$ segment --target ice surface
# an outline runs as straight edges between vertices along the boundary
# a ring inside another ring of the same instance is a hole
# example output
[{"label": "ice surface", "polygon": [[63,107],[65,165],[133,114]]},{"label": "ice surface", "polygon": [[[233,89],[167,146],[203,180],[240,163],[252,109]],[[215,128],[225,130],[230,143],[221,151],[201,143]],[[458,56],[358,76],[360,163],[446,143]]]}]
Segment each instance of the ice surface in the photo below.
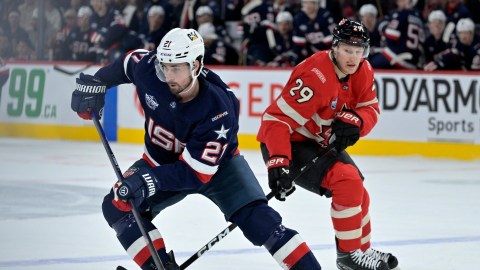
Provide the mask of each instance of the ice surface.
[{"label": "ice surface", "polygon": [[[100,206],[104,196],[115,181],[115,174],[100,142],[83,142],[0,138],[0,269],[25,270],[96,269],[115,269],[118,264],[130,269],[138,269],[126,254],[103,218]],[[365,184],[371,195],[372,242],[375,247],[394,253],[398,258],[402,270],[429,270],[480,269],[480,161],[463,161],[414,157],[375,157],[353,156],[366,177]],[[192,195],[176,205],[167,209],[154,220],[165,239],[168,249],[174,249],[179,264],[184,261],[228,225],[220,212],[209,200],[197,195]],[[272,200],[270,204],[282,214],[285,225],[297,230],[311,247],[324,269],[336,269],[335,260],[334,236],[329,213],[330,200],[316,196],[298,188],[284,203]],[[244,238],[240,230],[236,229],[188,268],[213,270],[238,269],[281,269],[262,247],[255,247]],[[125,169],[142,155],[143,146],[111,143],[121,169]],[[258,177],[264,189],[268,193],[265,169],[259,151],[242,151]]]}]

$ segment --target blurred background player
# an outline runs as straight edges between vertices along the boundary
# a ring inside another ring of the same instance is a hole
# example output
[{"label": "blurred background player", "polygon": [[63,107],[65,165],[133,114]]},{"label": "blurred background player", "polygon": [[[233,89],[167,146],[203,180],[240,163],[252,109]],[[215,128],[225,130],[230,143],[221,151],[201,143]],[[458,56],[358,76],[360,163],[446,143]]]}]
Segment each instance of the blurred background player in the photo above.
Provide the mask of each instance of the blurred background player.
[{"label": "blurred background player", "polygon": [[307,57],[316,52],[330,48],[332,40],[332,32],[335,26],[335,22],[331,14],[328,10],[321,6],[319,0],[301,0],[302,9],[294,18],[294,28],[293,32],[294,52],[298,55],[297,62],[298,63],[302,61]]},{"label": "blurred background player", "polygon": [[459,20],[456,26],[456,36],[452,38],[451,42],[448,49],[438,54],[434,58],[434,60],[425,65],[424,70],[430,71],[439,69],[456,70],[480,70],[480,36],[475,34],[475,26],[473,22],[470,18],[464,18]]},{"label": "blurred background player", "polygon": [[216,32],[215,27],[211,22],[207,22],[200,25],[198,31],[204,40],[205,46],[205,51],[204,64],[209,65],[239,65],[239,56],[237,52],[234,48],[219,37]]},{"label": "blurred background player", "polygon": [[149,50],[153,50],[159,45],[161,40],[165,35],[167,31],[164,26],[165,12],[162,6],[158,5],[155,5],[150,7],[148,11],[147,16],[148,31],[144,35],[145,45],[145,49]]},{"label": "blurred background player", "polygon": [[374,68],[383,69],[407,69],[414,70],[423,66],[423,44],[425,40],[424,25],[418,10],[414,9],[417,0],[396,0],[397,9],[390,14],[385,20],[389,22],[381,30],[385,37],[386,47],[381,52],[370,59],[371,64]]},{"label": "blurred background player", "polygon": [[246,53],[247,65],[264,66],[294,66],[297,56],[293,52],[293,41],[292,37],[293,19],[292,15],[287,11],[282,11],[276,17],[276,22],[273,24],[262,24],[256,27],[251,36]]},{"label": "blurred background player", "polygon": [[358,13],[360,20],[365,26],[369,32],[370,42],[370,52],[368,57],[370,58],[381,51],[383,49],[382,42],[382,36],[378,30],[379,24],[377,19],[378,17],[378,11],[376,7],[372,4],[366,4],[361,6]]},{"label": "blurred background player", "polygon": [[442,10],[433,10],[428,16],[428,24],[427,22],[428,30],[428,34],[424,44],[425,62],[428,63],[434,60],[435,55],[447,49],[450,39],[450,35],[444,31],[446,26],[446,22],[447,18]]},{"label": "blurred background player", "polygon": [[[269,186],[277,194],[276,198],[284,201],[295,189],[294,178],[299,186],[317,194],[331,198],[331,218],[335,232],[335,239],[337,246],[337,267],[342,270],[388,270],[397,267],[398,261],[395,256],[371,248],[371,226],[369,209],[370,203],[369,194],[363,184],[363,175],[345,150],[371,131],[376,124],[380,113],[374,83],[374,74],[373,69],[365,58],[368,54],[369,48],[368,30],[359,22],[342,19],[333,32],[332,50],[319,51],[295,67],[281,94],[264,112],[257,138],[261,145],[262,154],[267,166]],[[316,159],[311,169],[302,170]]]},{"label": "blurred background player", "polygon": [[100,112],[103,108],[106,89],[118,84],[131,83],[136,84],[136,90],[145,114],[145,152],[142,158],[134,163],[124,174],[125,180],[116,184],[105,197],[102,208],[105,219],[115,231],[118,239],[126,251],[143,270],[156,269],[141,233],[131,212],[131,205],[125,201],[131,199],[143,217],[143,223],[167,270],[179,269],[173,259],[167,255],[164,239],[151,220],[163,210],[191,194],[200,194],[208,198],[218,206],[228,220],[236,223],[249,241],[256,245],[265,247],[282,268],[296,270],[321,270],[320,266],[309,248],[296,231],[284,227],[280,215],[269,206],[262,189],[245,159],[239,154],[237,134],[238,130],[239,102],[235,95],[215,73],[203,68],[204,41],[196,30],[175,28],[169,31],[162,40],[157,50],[149,51],[141,49],[129,52],[126,57],[98,70],[94,76],[81,74],[77,81],[77,87],[72,96],[72,109],[85,119],[91,119],[91,111]]}]

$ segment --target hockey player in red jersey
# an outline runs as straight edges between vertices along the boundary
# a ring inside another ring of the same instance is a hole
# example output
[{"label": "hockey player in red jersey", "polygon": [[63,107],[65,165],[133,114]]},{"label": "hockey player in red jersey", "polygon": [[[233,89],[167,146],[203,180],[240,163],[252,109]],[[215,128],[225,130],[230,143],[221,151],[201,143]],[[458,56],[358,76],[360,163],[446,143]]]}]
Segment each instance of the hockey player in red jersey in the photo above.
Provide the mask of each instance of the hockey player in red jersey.
[{"label": "hockey player in red jersey", "polygon": [[[257,138],[261,143],[262,154],[268,169],[269,186],[279,200],[283,200],[295,190],[295,184],[310,191],[332,199],[331,214],[337,247],[337,268],[344,270],[386,270],[395,268],[399,263],[392,254],[381,252],[370,247],[371,230],[369,212],[370,198],[363,184],[363,176],[345,149],[356,143],[359,138],[368,134],[376,124],[380,113],[374,82],[374,72],[369,62],[364,58],[368,56],[369,46],[369,38],[367,28],[359,22],[343,19],[336,27],[333,33],[332,49],[315,53],[296,67],[279,97],[267,108],[263,115],[260,129]],[[307,165],[318,156],[322,156],[312,166]]]}]

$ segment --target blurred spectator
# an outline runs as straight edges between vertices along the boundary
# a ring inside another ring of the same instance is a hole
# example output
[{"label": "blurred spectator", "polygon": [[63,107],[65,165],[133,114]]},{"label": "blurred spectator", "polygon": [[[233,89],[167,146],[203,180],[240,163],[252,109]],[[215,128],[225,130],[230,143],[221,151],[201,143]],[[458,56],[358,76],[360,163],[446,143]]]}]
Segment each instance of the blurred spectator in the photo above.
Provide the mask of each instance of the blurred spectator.
[{"label": "blurred spectator", "polygon": [[15,48],[17,48],[18,44],[21,40],[28,40],[29,38],[28,33],[21,27],[19,23],[20,21],[20,15],[18,11],[14,10],[9,13],[8,18],[8,24],[5,28],[5,33],[7,36],[10,42],[11,47],[15,52]]},{"label": "blurred spectator", "polygon": [[32,31],[33,21],[33,11],[35,10],[36,6],[36,0],[24,0],[24,1],[20,6],[19,4],[18,10],[20,14],[20,25],[27,33]]},{"label": "blurred spectator", "polygon": [[297,62],[298,55],[293,51],[293,18],[289,11],[283,11],[278,13],[276,17],[276,24],[278,35],[276,35],[276,40],[277,40],[275,48],[277,55],[273,60],[267,63],[267,66],[274,67],[293,67]]},{"label": "blurred spectator", "polygon": [[433,61],[424,66],[424,70],[430,71],[439,69],[448,70],[480,70],[480,36],[475,34],[475,26],[473,21],[469,18],[464,18],[459,20],[456,26],[456,36],[450,46],[450,48],[437,55]]},{"label": "blurred spectator", "polygon": [[467,0],[465,3],[469,11],[475,11],[470,13],[472,13],[472,18],[475,24],[479,25],[480,23],[480,0]]},{"label": "blurred spectator", "polygon": [[460,19],[465,18],[470,18],[472,17],[470,12],[467,7],[463,2],[462,0],[448,0],[446,6],[444,10],[449,22],[453,22],[455,25]]},{"label": "blurred spectator", "polygon": [[244,3],[244,1],[240,0],[224,0],[224,4],[222,8],[222,12],[224,15],[224,20],[227,21],[240,21],[242,20],[242,16],[241,11],[243,7]]},{"label": "blurred spectator", "polygon": [[333,29],[335,26],[335,21],[328,10],[320,6],[320,0],[301,0],[302,10],[295,16],[294,21],[293,39],[294,45],[294,52],[298,55],[297,62],[298,63],[302,61],[307,57],[321,50],[329,49],[333,38],[332,33]]},{"label": "blurred spectator", "polygon": [[424,44],[425,60],[426,63],[430,62],[434,60],[434,56],[443,51],[447,49],[449,40],[450,40],[450,35],[444,35],[444,32],[447,18],[442,10],[434,10],[429,14],[428,19],[428,25],[429,33]]},{"label": "blurred spectator", "polygon": [[191,15],[195,15],[193,22],[192,28],[197,29],[199,25],[196,20],[197,20],[196,16],[197,12],[200,7],[208,7],[212,11],[213,19],[212,23],[217,27],[219,25],[224,25],[225,18],[224,17],[221,12],[222,10],[220,3],[222,1],[214,0],[198,0],[194,1],[193,9],[195,13]]},{"label": "blurred spectator", "polygon": [[426,0],[424,7],[422,11],[422,16],[425,21],[429,20],[428,19],[429,14],[434,10],[444,10],[446,2],[445,0]]},{"label": "blurred spectator", "polygon": [[276,17],[276,24],[272,26],[270,25],[262,25],[256,28],[250,41],[247,52],[247,65],[266,66],[291,66],[295,65],[297,56],[292,50],[293,48],[292,31],[293,27],[293,16],[287,11],[279,13]]},{"label": "blurred spectator", "polygon": [[[53,60],[53,51],[55,46],[57,33],[61,30],[63,20],[62,15],[60,11],[54,4],[53,0],[45,0],[44,19],[44,25],[43,32],[45,36],[44,43],[38,48],[39,50],[43,48],[41,55],[48,60]],[[39,19],[40,21],[39,13],[36,7],[33,12],[32,31],[30,34],[30,40],[35,42],[36,45],[39,46],[38,41],[40,37],[41,32],[39,28],[40,24]]]},{"label": "blurred spectator", "polygon": [[425,40],[424,25],[418,10],[413,9],[417,1],[415,0],[396,0],[397,9],[390,14],[386,20],[388,23],[380,29],[384,34],[386,43],[386,47],[379,53],[370,58],[370,62],[374,68],[385,69],[417,69],[423,65],[423,44]]},{"label": "blurred spectator", "polygon": [[9,38],[5,32],[1,27],[0,30],[0,58],[6,60],[12,59],[14,57],[14,53]]},{"label": "blurred spectator", "polygon": [[363,23],[369,32],[370,40],[370,49],[369,58],[371,58],[382,50],[381,41],[382,37],[378,29],[378,24],[377,20],[378,12],[377,8],[372,4],[364,4],[360,9],[358,14],[361,22]]},{"label": "blurred spectator", "polygon": [[130,49],[142,47],[142,41],[134,34],[129,34],[129,30],[124,23],[125,21],[122,15],[117,11],[107,5],[107,0],[90,0],[90,3],[93,8],[93,13],[91,19],[91,28],[96,32],[91,38],[97,50],[97,62],[103,64],[110,63],[121,57]]},{"label": "blurred spectator", "polygon": [[239,56],[235,49],[231,46],[219,38],[215,31],[215,28],[213,24],[209,22],[200,25],[198,30],[199,34],[203,37],[206,49],[204,58],[203,62],[207,65],[238,65],[239,61]]},{"label": "blurred spectator", "polygon": [[103,30],[109,28],[114,21],[115,17],[115,14],[113,9],[108,7],[107,4],[107,0],[90,0],[90,5],[93,9],[93,13],[91,19],[91,25],[92,29],[99,31],[105,31]]},{"label": "blurred spectator", "polygon": [[70,33],[67,38],[65,47],[69,50],[69,55],[66,59],[75,61],[90,62],[95,62],[97,58],[97,50],[94,43],[93,44],[92,38],[95,34],[95,31],[91,28],[91,24],[90,20],[93,14],[93,12],[89,6],[83,6],[79,8],[77,15],[77,25]]},{"label": "blurred spectator", "polygon": [[269,1],[253,0],[248,2],[242,9],[243,23],[243,38],[244,42],[243,47],[248,46],[251,36],[255,30],[255,28],[261,25],[273,25],[275,19],[275,15],[274,11],[273,6]]},{"label": "blurred spectator", "polygon": [[148,27],[148,31],[145,36],[146,44],[145,49],[150,50],[156,49],[160,42],[163,37],[167,32],[162,26],[164,22],[165,12],[162,6],[152,6],[149,10],[147,15]]},{"label": "blurred spectator", "polygon": [[80,9],[80,7],[87,5],[87,0],[70,0],[70,7],[68,8],[75,10],[78,14],[78,10]]},{"label": "blurred spectator", "polygon": [[15,54],[15,60],[35,60],[36,58],[35,53],[35,49],[33,45],[28,38],[24,38],[26,39],[20,39],[18,42],[16,47],[14,48],[16,53]]},{"label": "blurred spectator", "polygon": [[[143,6],[143,13],[140,32],[144,34],[148,33],[148,12],[152,6],[161,6],[163,9],[165,14],[162,26],[167,32],[171,29],[179,26],[178,21],[180,17],[181,11],[181,1],[177,0],[145,0]],[[144,1],[140,0],[138,1]]]},{"label": "blurred spectator", "polygon": [[219,24],[217,23],[215,26],[214,20],[213,10],[208,6],[200,6],[196,11],[195,16],[196,14],[196,18],[197,28],[202,24],[207,23],[212,23],[215,27],[215,31],[218,36],[226,42],[230,44],[232,43],[232,39],[227,33],[225,26],[223,24]]},{"label": "blurred spectator", "polygon": [[53,60],[67,60],[71,54],[68,48],[67,42],[67,38],[72,30],[77,26],[77,12],[73,9],[69,9],[64,13],[64,17],[65,23],[62,29],[56,34],[56,38],[55,43],[53,49]]},{"label": "blurred spectator", "polygon": [[2,90],[4,85],[7,81],[9,77],[9,69],[6,65],[6,61],[1,57],[1,39],[2,37],[0,32],[0,105],[1,103]]},{"label": "blurred spectator", "polygon": [[113,0],[113,8],[122,15],[125,26],[130,30],[137,32],[141,31],[140,30],[140,18],[138,14],[137,6],[133,5],[134,4],[129,3],[129,0]]}]

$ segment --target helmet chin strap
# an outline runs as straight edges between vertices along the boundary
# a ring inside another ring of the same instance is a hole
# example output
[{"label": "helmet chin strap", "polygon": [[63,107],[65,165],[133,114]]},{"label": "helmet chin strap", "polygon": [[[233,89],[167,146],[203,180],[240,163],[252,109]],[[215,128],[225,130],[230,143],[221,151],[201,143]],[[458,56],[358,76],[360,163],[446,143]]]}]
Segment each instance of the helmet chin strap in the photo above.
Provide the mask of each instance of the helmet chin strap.
[{"label": "helmet chin strap", "polygon": [[200,73],[197,75],[194,74],[195,70],[194,68],[191,72],[192,82],[191,82],[189,87],[187,88],[186,88],[177,94],[177,96],[178,96],[182,94],[186,94],[192,90],[190,89],[193,89],[194,84],[196,80],[200,74]]},{"label": "helmet chin strap", "polygon": [[346,76],[350,75],[347,73],[339,66],[335,56],[334,50],[332,48],[332,61],[334,64],[339,70],[341,72]]}]

